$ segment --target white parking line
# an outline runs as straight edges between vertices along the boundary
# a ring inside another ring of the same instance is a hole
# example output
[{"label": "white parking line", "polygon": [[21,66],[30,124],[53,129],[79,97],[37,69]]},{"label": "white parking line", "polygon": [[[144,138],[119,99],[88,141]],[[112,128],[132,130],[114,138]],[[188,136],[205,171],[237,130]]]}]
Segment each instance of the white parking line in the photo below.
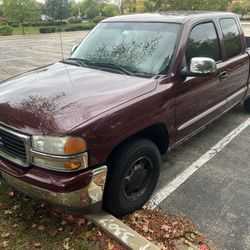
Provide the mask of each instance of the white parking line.
[{"label": "white parking line", "polygon": [[250,125],[250,118],[247,119],[247,120],[242,123],[235,129],[227,135],[222,139],[215,145],[192,164],[172,181],[161,189],[148,201],[147,206],[148,208],[153,209],[154,209],[165,199],[182,184],[193,174],[218,153],[227,145],[239,134]]}]

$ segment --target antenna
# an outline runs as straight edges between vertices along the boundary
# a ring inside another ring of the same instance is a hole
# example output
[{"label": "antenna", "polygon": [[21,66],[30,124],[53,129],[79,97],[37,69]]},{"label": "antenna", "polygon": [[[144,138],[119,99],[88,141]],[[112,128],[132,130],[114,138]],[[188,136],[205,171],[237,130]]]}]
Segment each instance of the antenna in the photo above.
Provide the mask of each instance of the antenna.
[{"label": "antenna", "polygon": [[[64,60],[64,55],[63,51],[64,51],[63,47],[63,43],[61,33],[61,28],[60,26],[58,30],[59,30],[60,43],[62,60]],[[72,79],[68,70],[67,66],[64,64],[64,66],[66,70],[68,76],[72,86],[73,88],[74,86]],[[61,24],[62,26],[62,23]]]},{"label": "antenna", "polygon": [[58,26],[60,40],[61,52],[62,59],[63,61],[64,57],[63,50],[64,52],[63,47],[63,43],[61,33],[61,27],[62,23],[61,23],[59,28]]}]

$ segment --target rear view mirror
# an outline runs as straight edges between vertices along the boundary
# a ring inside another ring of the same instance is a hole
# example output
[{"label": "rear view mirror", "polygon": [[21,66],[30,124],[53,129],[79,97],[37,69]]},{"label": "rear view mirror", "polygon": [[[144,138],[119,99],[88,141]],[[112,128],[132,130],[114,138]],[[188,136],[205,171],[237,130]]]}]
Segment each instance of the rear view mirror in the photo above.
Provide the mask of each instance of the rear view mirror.
[{"label": "rear view mirror", "polygon": [[206,76],[211,75],[217,72],[217,66],[215,60],[211,58],[205,57],[195,57],[191,59],[189,70],[185,69],[182,70],[182,75],[187,76]]}]

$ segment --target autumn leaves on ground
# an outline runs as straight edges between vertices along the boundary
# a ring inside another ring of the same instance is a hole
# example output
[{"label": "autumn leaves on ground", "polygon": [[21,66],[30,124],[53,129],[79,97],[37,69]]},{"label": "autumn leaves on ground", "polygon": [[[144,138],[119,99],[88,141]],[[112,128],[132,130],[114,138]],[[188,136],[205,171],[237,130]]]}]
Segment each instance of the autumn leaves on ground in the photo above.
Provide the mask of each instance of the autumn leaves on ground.
[{"label": "autumn leaves on ground", "polygon": [[[62,211],[56,208],[52,208],[47,204],[43,202],[37,202],[5,185],[0,186],[0,249],[56,249],[61,249],[66,250],[73,249],[78,250],[93,249],[107,249],[114,250],[125,249],[121,245],[114,241],[100,229],[83,217],[76,216]],[[206,243],[204,238],[187,219],[179,217],[168,217],[159,212],[147,210],[139,210],[123,218],[123,222],[154,243],[162,249],[168,249],[207,250],[211,249]]]}]

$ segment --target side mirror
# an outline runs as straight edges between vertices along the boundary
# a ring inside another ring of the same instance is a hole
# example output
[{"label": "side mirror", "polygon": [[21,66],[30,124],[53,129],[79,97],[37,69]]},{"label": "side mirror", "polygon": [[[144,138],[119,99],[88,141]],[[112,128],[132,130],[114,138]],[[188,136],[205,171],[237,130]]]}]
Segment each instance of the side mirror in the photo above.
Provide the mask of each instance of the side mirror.
[{"label": "side mirror", "polygon": [[73,45],[72,49],[71,50],[71,56],[76,49],[77,49],[78,45]]},{"label": "side mirror", "polygon": [[217,66],[215,60],[211,58],[205,57],[195,57],[191,59],[191,61],[190,66],[188,70],[187,69],[183,69],[181,73],[185,76],[206,76],[211,75],[217,72]]}]

